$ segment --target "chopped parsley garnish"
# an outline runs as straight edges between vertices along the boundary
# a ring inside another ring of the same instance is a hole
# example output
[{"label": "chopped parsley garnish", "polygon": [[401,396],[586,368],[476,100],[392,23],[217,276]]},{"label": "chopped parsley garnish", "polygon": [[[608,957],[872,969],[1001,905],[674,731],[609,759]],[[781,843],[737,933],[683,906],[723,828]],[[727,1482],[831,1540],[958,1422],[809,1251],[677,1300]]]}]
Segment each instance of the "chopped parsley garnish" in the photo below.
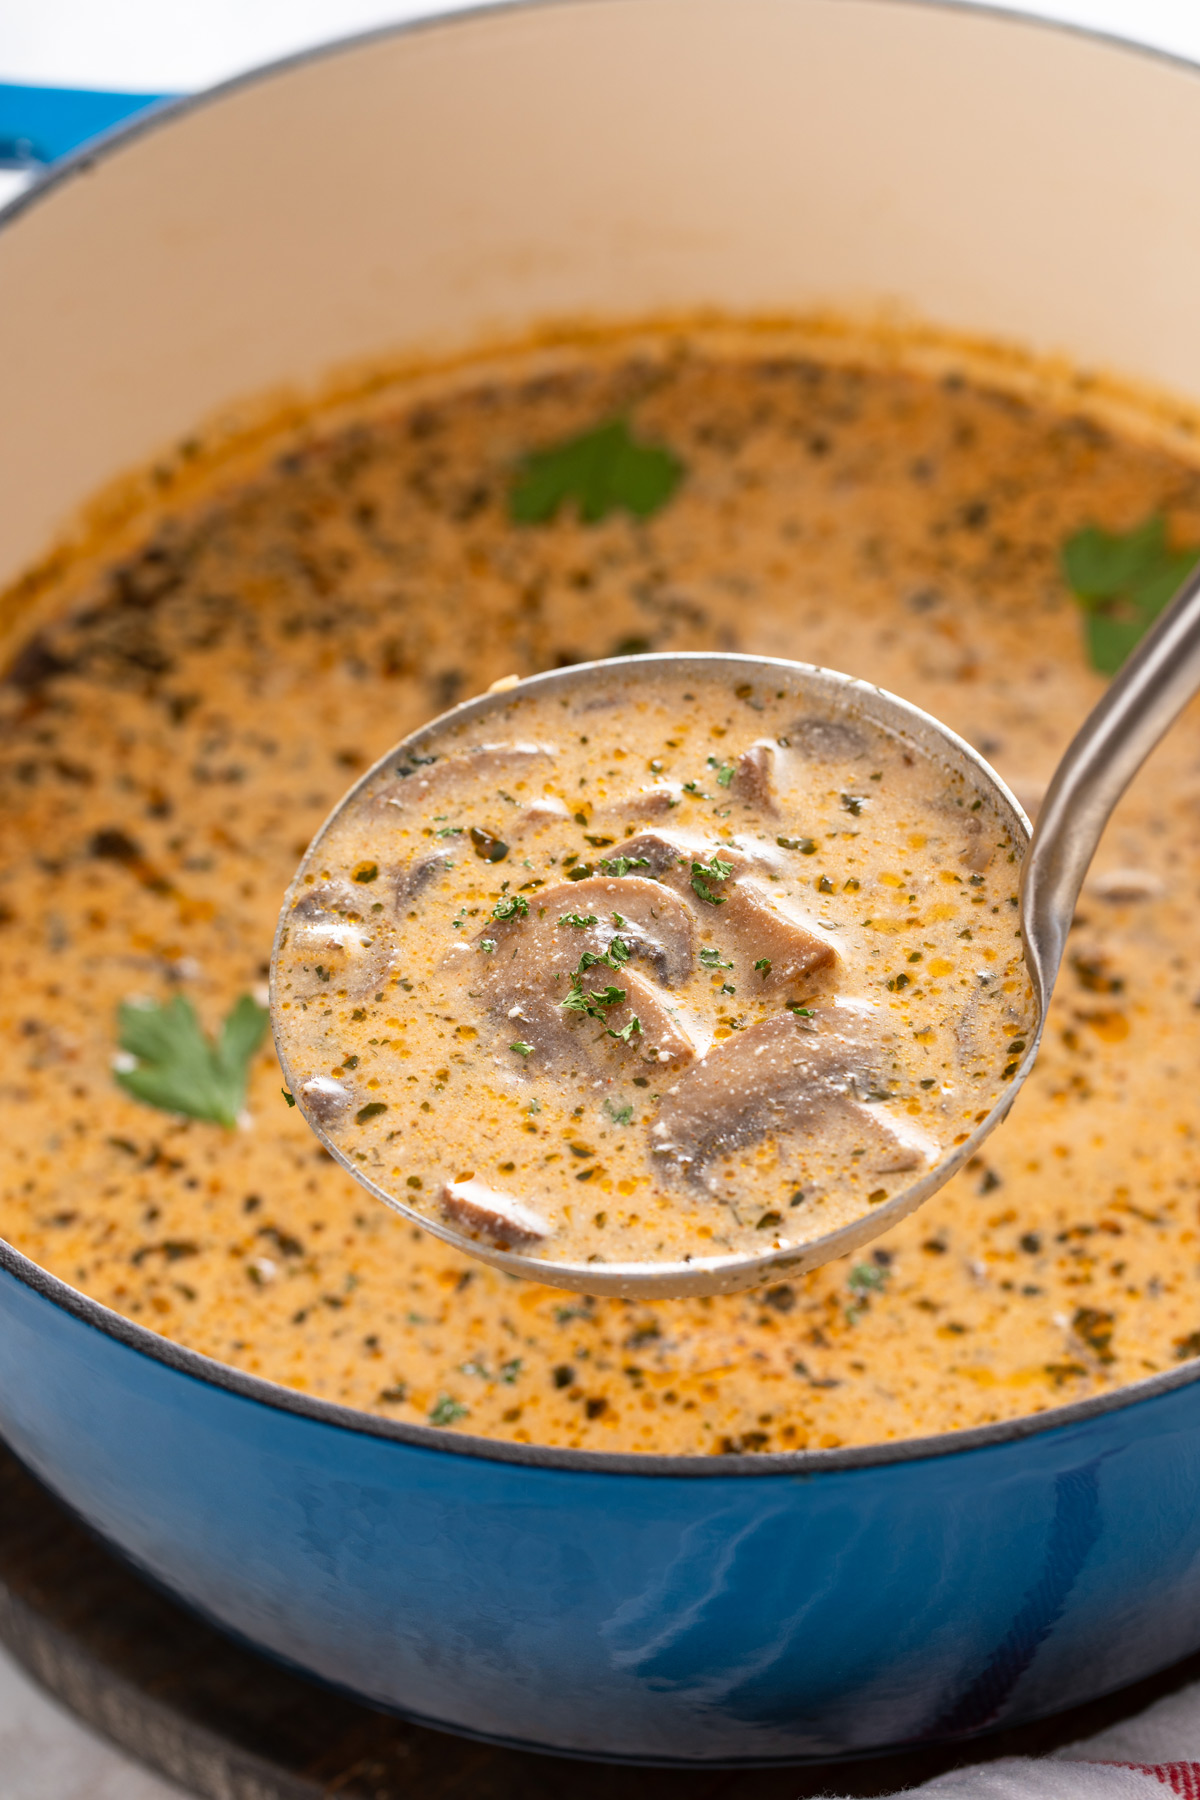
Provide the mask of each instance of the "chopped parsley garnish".
[{"label": "chopped parsley garnish", "polygon": [[438,829],[435,834],[439,838],[447,838],[462,835],[463,828],[458,826],[443,826]]},{"label": "chopped parsley garnish", "polygon": [[754,970],[761,973],[764,979],[771,972],[772,966],[772,961],[768,958],[764,957],[755,961],[753,966]]},{"label": "chopped parsley garnish", "polygon": [[1159,614],[1163,611],[1200,558],[1200,547],[1194,546],[1173,550],[1168,547],[1166,521],[1157,513],[1129,532],[1110,534],[1092,525],[1072,535],[1061,548],[1061,567],[1069,587],[1084,611],[1085,636],[1091,665],[1101,674],[1115,674]]},{"label": "chopped parsley garnish", "polygon": [[374,862],[365,862],[358,865],[353,873],[353,880],[357,883],[367,884],[377,879],[379,872],[378,864]]},{"label": "chopped parsley garnish", "polygon": [[714,881],[723,881],[732,875],[733,865],[713,855],[707,864],[693,860],[691,866],[691,886],[693,890],[702,901],[715,905],[724,904],[727,896],[714,894],[708,884]]},{"label": "chopped parsley garnish", "polygon": [[118,1040],[121,1051],[135,1060],[133,1066],[116,1069],[115,1079],[127,1092],[148,1105],[233,1128],[244,1105],[249,1066],[265,1035],[269,1014],[246,993],[237,1000],[224,1021],[214,1043],[203,1032],[191,1001],[178,994],[166,1005],[122,1004],[118,1011]]},{"label": "chopped parsley garnish", "polygon": [[286,1105],[290,1108],[295,1108],[296,1104],[295,1098],[286,1088],[282,1088],[280,1092],[285,1101]]},{"label": "chopped parsley garnish", "polygon": [[628,874],[629,870],[636,867],[650,867],[649,859],[642,857],[629,858],[624,856],[619,856],[614,858],[600,858],[598,866],[604,874],[620,878]]},{"label": "chopped parsley garnish", "polygon": [[842,807],[853,816],[857,817],[861,815],[864,807],[869,802],[869,797],[850,793],[843,793],[840,798]]},{"label": "chopped parsley garnish", "polygon": [[370,1119],[380,1116],[388,1110],[388,1103],[375,1101],[367,1103],[356,1111],[355,1122],[360,1125],[367,1123]]},{"label": "chopped parsley garnish", "polygon": [[584,915],[577,913],[569,913],[562,916],[558,921],[558,926],[566,926],[576,929],[586,929],[598,923],[598,916],[592,914]]},{"label": "chopped parsley garnish", "polygon": [[459,1401],[446,1394],[442,1394],[428,1413],[429,1421],[436,1426],[448,1426],[467,1416],[469,1409]]},{"label": "chopped parsley garnish", "polygon": [[791,850],[796,850],[805,855],[810,855],[816,852],[817,845],[813,839],[806,837],[791,838],[784,836],[777,836],[776,842],[781,847]]},{"label": "chopped parsley garnish", "polygon": [[683,790],[694,797],[707,800],[713,797],[700,788],[698,783],[694,781],[689,781],[682,784]]},{"label": "chopped parsley garnish", "polygon": [[479,948],[483,953],[490,954],[494,952],[496,948],[496,940],[489,938],[482,938],[479,942]]},{"label": "chopped parsley garnish", "polygon": [[528,902],[522,895],[505,895],[497,901],[493,909],[492,917],[497,920],[506,920],[516,917],[525,917],[528,913]]},{"label": "chopped parsley garnish", "polygon": [[730,787],[735,771],[735,765],[730,762],[724,762],[711,754],[707,760],[709,766],[716,770],[716,778],[719,785],[725,788]]},{"label": "chopped parsley garnish", "polygon": [[620,509],[639,519],[649,517],[671,499],[684,473],[682,462],[667,447],[634,438],[625,419],[615,419],[556,445],[526,455],[519,468],[509,496],[510,517],[518,524],[542,524],[550,522],[566,504],[573,502],[583,523],[595,523]]},{"label": "chopped parsley garnish", "polygon": [[588,991],[584,988],[580,974],[576,973],[571,976],[571,991],[560,1004],[566,1010],[578,1011],[606,1024],[605,1009],[621,1003],[626,999],[626,990],[611,985],[601,990]]},{"label": "chopped parsley garnish", "polygon": [[715,948],[701,948],[699,952],[699,960],[702,966],[709,969],[728,969],[734,966],[732,962],[722,958],[720,951]]},{"label": "chopped parsley garnish", "polygon": [[633,1108],[632,1103],[627,1103],[619,1107],[614,1107],[610,1100],[605,1099],[603,1107],[615,1124],[627,1126],[633,1121]]},{"label": "chopped parsley garnish", "polygon": [[517,1040],[511,1043],[510,1048],[521,1056],[528,1057],[534,1051],[534,1045],[529,1042],[521,1040]]}]

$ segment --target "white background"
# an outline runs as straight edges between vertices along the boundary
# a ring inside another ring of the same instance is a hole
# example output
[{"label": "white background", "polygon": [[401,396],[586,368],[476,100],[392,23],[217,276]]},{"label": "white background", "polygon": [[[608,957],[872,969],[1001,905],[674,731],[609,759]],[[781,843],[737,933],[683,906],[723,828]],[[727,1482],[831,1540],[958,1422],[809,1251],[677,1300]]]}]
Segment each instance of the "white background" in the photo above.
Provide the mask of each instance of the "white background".
[{"label": "white background", "polygon": [[[431,12],[459,10],[468,0],[23,0],[2,0],[0,7],[0,81],[148,93],[191,91],[320,41]],[[0,1800],[179,1800],[179,1791],[140,1770],[82,1728],[32,1686],[0,1652]],[[1092,27],[1200,60],[1200,0],[1029,0],[1017,9]]]}]

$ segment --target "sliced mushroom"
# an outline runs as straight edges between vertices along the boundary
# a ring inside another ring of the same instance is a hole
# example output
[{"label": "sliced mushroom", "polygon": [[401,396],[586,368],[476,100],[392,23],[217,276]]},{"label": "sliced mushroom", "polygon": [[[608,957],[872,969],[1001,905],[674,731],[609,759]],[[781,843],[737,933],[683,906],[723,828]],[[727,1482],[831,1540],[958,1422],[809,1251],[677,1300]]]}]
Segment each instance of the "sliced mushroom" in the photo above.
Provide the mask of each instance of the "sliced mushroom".
[{"label": "sliced mushroom", "polygon": [[663,818],[679,806],[684,797],[684,789],[680,783],[663,781],[654,783],[624,798],[610,802],[595,810],[594,818],[597,822],[612,823],[618,821]]},{"label": "sliced mushroom", "polygon": [[[740,880],[730,888],[720,925],[733,939],[740,959],[739,978],[748,983],[752,980],[767,992],[790,991],[810,987],[813,977],[835,970],[840,956],[831,939],[815,923],[799,918],[754,880]],[[754,966],[764,960],[771,966],[764,971]]]},{"label": "sliced mushroom", "polygon": [[[682,1013],[630,959],[644,959],[663,984],[683,979],[692,967],[693,922],[686,906],[653,882],[595,878],[546,890],[527,916],[488,924],[472,943],[455,945],[443,966],[456,970],[498,1023],[503,1021],[515,1040],[534,1046],[520,1067],[529,1074],[591,1066],[606,1074],[616,1072],[631,1055],[681,1069],[695,1056],[695,1042]],[[575,990],[571,977],[579,971],[582,1005],[565,1005]],[[608,1004],[589,997],[619,988],[623,997]],[[605,962],[618,938],[629,958]],[[582,928],[560,922],[569,915],[596,920]],[[578,970],[586,953],[597,960],[587,969]],[[612,912],[619,911],[625,923],[618,927]]]},{"label": "sliced mushroom", "polygon": [[768,740],[760,740],[748,748],[738,759],[730,784],[730,792],[736,799],[770,817],[778,814],[778,764],[780,752],[775,744]]},{"label": "sliced mushroom", "polygon": [[[645,832],[623,842],[620,855],[631,860],[643,858],[652,876],[676,892],[738,952],[741,979],[749,981],[755,964],[765,959],[771,966],[753,976],[771,990],[785,990],[808,984],[812,977],[835,969],[840,958],[832,939],[814,922],[802,916],[790,904],[777,900],[754,874],[775,867],[776,854],[707,840],[693,834]],[[731,875],[723,881],[699,875],[700,885],[714,897],[705,902],[693,882],[693,865],[711,866],[714,856],[731,866]]]},{"label": "sliced mushroom", "polygon": [[533,743],[487,744],[428,763],[418,761],[396,765],[395,779],[376,791],[370,803],[374,809],[410,812],[445,803],[460,789],[488,784],[511,785],[553,765],[557,752],[554,747]]},{"label": "sliced mushroom", "polygon": [[440,1209],[449,1222],[473,1239],[484,1238],[500,1249],[523,1248],[542,1241],[549,1236],[553,1228],[545,1218],[522,1201],[503,1193],[472,1177],[444,1184],[440,1194]]},{"label": "sliced mushroom", "polygon": [[[614,937],[620,937],[635,956],[646,959],[658,980],[670,988],[686,978],[694,966],[695,923],[691,911],[674,893],[655,882],[630,876],[624,878],[592,877],[582,881],[557,885],[538,895],[536,905],[539,916],[557,935],[557,943],[577,960],[584,950],[606,954]],[[561,925],[565,916],[596,917],[597,924],[584,929]]]},{"label": "sliced mushroom", "polygon": [[983,873],[991,863],[996,847],[994,836],[985,829],[984,823],[978,815],[970,814],[963,821],[966,843],[958,858],[959,862],[975,873]]},{"label": "sliced mushroom", "polygon": [[879,1045],[840,1009],[830,1008],[805,1021],[786,1014],[765,1020],[715,1045],[665,1095],[651,1133],[654,1153],[673,1165],[691,1184],[715,1188],[710,1166],[718,1159],[765,1138],[819,1137],[821,1155],[864,1151],[857,1165],[875,1174],[919,1169],[936,1153],[924,1135],[862,1101],[876,1086]]},{"label": "sliced mushroom", "polygon": [[805,716],[795,721],[789,728],[786,735],[790,746],[806,759],[821,762],[842,762],[863,757],[869,748],[869,740],[860,728],[841,720],[811,716]]},{"label": "sliced mushroom", "polygon": [[390,965],[395,943],[380,917],[367,922],[366,914],[370,904],[362,888],[346,881],[333,881],[312,887],[295,902],[290,918],[290,949],[302,965],[297,971],[298,982],[306,973],[312,976],[311,985],[300,992],[344,991],[349,998],[357,998],[376,987]]},{"label": "sliced mushroom", "polygon": [[340,1123],[353,1105],[355,1096],[344,1084],[329,1076],[314,1076],[300,1083],[295,1092],[306,1114],[325,1129],[332,1129]]},{"label": "sliced mushroom", "polygon": [[425,854],[416,858],[399,872],[395,885],[395,903],[397,910],[409,905],[447,868],[449,860],[445,852],[438,851]]}]

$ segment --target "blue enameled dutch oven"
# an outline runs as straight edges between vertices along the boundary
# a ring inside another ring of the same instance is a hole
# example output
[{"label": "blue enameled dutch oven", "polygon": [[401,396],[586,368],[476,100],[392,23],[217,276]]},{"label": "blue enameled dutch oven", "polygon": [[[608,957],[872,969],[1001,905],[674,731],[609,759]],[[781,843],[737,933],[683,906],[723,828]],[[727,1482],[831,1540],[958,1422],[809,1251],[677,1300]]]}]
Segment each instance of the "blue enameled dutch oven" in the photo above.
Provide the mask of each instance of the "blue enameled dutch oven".
[{"label": "blue enameled dutch oven", "polygon": [[[1189,66],[1009,15],[888,0],[583,0],[486,11],[333,47],[148,116],[66,165],[6,214],[0,234],[0,581],[39,557],[92,493],[243,397],[314,388],[340,365],[450,353],[557,318],[601,320],[710,309],[759,315],[864,310],[927,320],[1200,399],[1200,238],[1193,175],[1200,164],[1200,80]],[[0,1430],[27,1465],[136,1565],[231,1633],[367,1699],[450,1729],[581,1754],[690,1763],[829,1757],[971,1734],[1071,1705],[1138,1678],[1200,1647],[1200,1396],[1196,1364],[1037,1418],[880,1448],[717,1459],[626,1457],[511,1446],[382,1420],[293,1393],[179,1349],[93,1303],[6,1248],[0,1255]],[[30,626],[16,603],[3,623],[11,636]],[[1097,245],[1122,245],[1095,280]]]}]

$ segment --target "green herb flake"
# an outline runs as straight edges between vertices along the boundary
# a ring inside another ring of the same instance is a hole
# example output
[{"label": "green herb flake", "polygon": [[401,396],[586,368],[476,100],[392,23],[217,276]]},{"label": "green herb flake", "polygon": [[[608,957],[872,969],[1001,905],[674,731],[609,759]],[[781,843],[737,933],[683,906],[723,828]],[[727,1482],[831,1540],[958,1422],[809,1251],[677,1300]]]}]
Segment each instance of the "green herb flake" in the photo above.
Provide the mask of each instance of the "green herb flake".
[{"label": "green herb flake", "polygon": [[280,1092],[285,1101],[286,1105],[290,1108],[294,1108],[296,1105],[295,1097],[285,1088],[281,1088]]},{"label": "green herb flake", "polygon": [[755,961],[753,966],[755,971],[761,973],[764,979],[770,974],[773,965],[771,959],[764,957]]},{"label": "green herb flake", "polygon": [[783,836],[777,836],[776,842],[781,847],[791,850],[795,850],[805,855],[815,854],[817,846],[814,840],[808,837],[791,838]]},{"label": "green herb flake", "polygon": [[516,1040],[510,1044],[510,1048],[525,1059],[532,1054],[534,1047],[532,1043],[522,1040]]},{"label": "green herb flake", "polygon": [[269,1014],[246,993],[237,1000],[224,1021],[214,1043],[205,1036],[190,1000],[178,994],[166,1006],[123,1004],[118,1010],[118,1043],[125,1056],[136,1059],[134,1066],[115,1070],[117,1083],[143,1103],[234,1129],[244,1105],[249,1066],[265,1035]]},{"label": "green herb flake", "polygon": [[732,962],[722,958],[720,951],[715,948],[701,948],[699,952],[699,959],[702,966],[708,969],[729,969],[734,966]]},{"label": "green herb flake", "polygon": [[610,1028],[608,1035],[624,1043],[628,1043],[633,1035],[642,1035],[642,1028],[640,1019],[635,1013],[621,1030]]},{"label": "green herb flake", "polygon": [[356,1111],[355,1120],[356,1124],[361,1125],[389,1110],[386,1102],[375,1101],[367,1103]]},{"label": "green herb flake", "polygon": [[448,1394],[442,1394],[428,1413],[429,1421],[436,1426],[449,1426],[468,1416],[469,1408]]},{"label": "green herb flake", "polygon": [[1060,563],[1066,582],[1083,610],[1085,639],[1091,664],[1100,674],[1114,675],[1199,561],[1200,547],[1169,548],[1165,518],[1156,513],[1127,533],[1110,533],[1091,525],[1069,537],[1061,549]]},{"label": "green herb flake", "polygon": [[724,904],[726,897],[712,893],[709,883],[715,881],[725,881],[732,873],[733,865],[722,860],[714,854],[707,864],[693,860],[691,866],[691,888],[703,902],[715,905]]},{"label": "green herb flake", "polygon": [[359,864],[353,872],[353,880],[357,883],[365,884],[370,883],[377,879],[379,872],[378,864],[374,862],[365,862]]},{"label": "green herb flake", "polygon": [[572,912],[562,916],[558,921],[559,926],[565,926],[575,929],[585,929],[598,924],[598,916],[592,914],[584,915]]},{"label": "green herb flake", "polygon": [[631,869],[637,867],[649,867],[649,859],[642,857],[629,858],[624,856],[619,856],[614,858],[600,858],[598,866],[604,874],[621,878],[628,874]]},{"label": "green herb flake", "polygon": [[627,1103],[619,1107],[614,1107],[610,1100],[606,1099],[603,1104],[605,1110],[614,1123],[623,1126],[627,1126],[631,1124],[633,1117],[633,1108],[632,1103]]},{"label": "green herb flake", "polygon": [[556,445],[528,454],[520,464],[509,497],[510,517],[518,524],[544,524],[553,520],[564,506],[573,502],[583,523],[592,524],[621,509],[636,518],[647,518],[669,502],[685,472],[681,460],[666,446],[635,439],[624,419],[614,419]]},{"label": "green herb flake", "polygon": [[527,901],[521,894],[504,896],[496,902],[492,914],[492,918],[500,921],[527,916],[529,910]]},{"label": "green herb flake", "polygon": [[728,788],[732,782],[735,771],[735,765],[731,762],[725,762],[715,756],[710,755],[707,760],[708,765],[716,771],[716,777],[718,784],[724,788]]}]

